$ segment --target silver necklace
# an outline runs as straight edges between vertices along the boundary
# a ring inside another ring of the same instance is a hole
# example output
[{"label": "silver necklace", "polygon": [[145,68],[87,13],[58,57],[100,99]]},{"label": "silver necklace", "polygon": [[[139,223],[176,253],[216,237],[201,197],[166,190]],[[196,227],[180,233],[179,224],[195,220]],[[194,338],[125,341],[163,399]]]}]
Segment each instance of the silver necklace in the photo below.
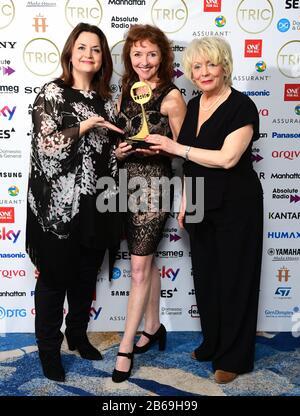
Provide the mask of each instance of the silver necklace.
[{"label": "silver necklace", "polygon": [[224,91],[222,93],[215,102],[214,102],[208,107],[204,107],[201,102],[202,100],[203,94],[201,95],[200,102],[200,108],[204,111],[208,111],[212,108],[217,104],[219,103],[221,99],[224,95],[227,90],[227,87],[225,87]]}]

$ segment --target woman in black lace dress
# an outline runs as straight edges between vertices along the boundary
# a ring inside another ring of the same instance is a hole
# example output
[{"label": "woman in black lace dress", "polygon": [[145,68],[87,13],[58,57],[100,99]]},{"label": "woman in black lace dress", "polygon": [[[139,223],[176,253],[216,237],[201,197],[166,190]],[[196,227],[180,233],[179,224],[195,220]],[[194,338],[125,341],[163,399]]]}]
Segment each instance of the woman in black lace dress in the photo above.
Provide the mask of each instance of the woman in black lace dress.
[{"label": "woman in black lace dress", "polygon": [[[125,332],[120,345],[116,366],[112,376],[114,382],[121,382],[129,378],[133,362],[133,353],[141,353],[146,352],[151,344],[157,340],[161,350],[165,348],[166,332],[165,327],[160,323],[159,312],[160,290],[160,274],[153,257],[162,236],[163,229],[168,216],[168,212],[153,209],[153,204],[157,203],[167,197],[151,187],[151,178],[171,177],[171,163],[168,155],[158,155],[152,151],[144,149],[133,150],[132,146],[123,141],[116,150],[116,157],[122,162],[129,181],[136,177],[142,178],[145,182],[140,200],[148,204],[147,210],[134,212],[128,211],[126,215],[126,229],[128,245],[131,256],[131,288],[129,297]],[[176,140],[186,111],[185,103],[179,91],[171,81],[173,74],[173,54],[170,43],[162,31],[155,27],[148,25],[133,25],[127,35],[123,51],[123,56],[125,71],[122,81],[122,96],[119,101],[119,113],[118,124],[125,132],[128,138],[140,132],[142,121],[141,106],[133,101],[130,95],[130,90],[135,81],[144,81],[151,87],[152,96],[149,102],[144,105],[149,131],[155,133],[163,134]],[[133,346],[135,334],[144,314],[145,316],[144,331],[137,344]],[[129,198],[135,190],[131,190],[128,194]],[[143,93],[142,89],[136,93]]]},{"label": "woman in black lace dress", "polygon": [[64,382],[65,376],[61,361],[60,352],[63,335],[60,330],[63,320],[63,307],[66,294],[68,301],[68,313],[66,317],[66,336],[70,350],[77,349],[83,358],[97,360],[102,358],[100,352],[89,343],[86,333],[91,305],[96,283],[97,274],[102,262],[106,248],[114,248],[118,243],[118,235],[117,222],[111,214],[98,212],[96,208],[97,188],[97,180],[104,176],[115,177],[117,172],[114,143],[115,139],[109,129],[121,131],[108,122],[113,111],[110,99],[109,82],[112,72],[112,61],[105,34],[97,27],[82,23],[74,28],[66,42],[61,57],[63,72],[61,77],[44,85],[34,102],[33,113],[32,148],[29,181],[26,238],[26,249],[32,261],[40,272],[35,289],[35,329],[40,358],[45,376],[50,379]]}]

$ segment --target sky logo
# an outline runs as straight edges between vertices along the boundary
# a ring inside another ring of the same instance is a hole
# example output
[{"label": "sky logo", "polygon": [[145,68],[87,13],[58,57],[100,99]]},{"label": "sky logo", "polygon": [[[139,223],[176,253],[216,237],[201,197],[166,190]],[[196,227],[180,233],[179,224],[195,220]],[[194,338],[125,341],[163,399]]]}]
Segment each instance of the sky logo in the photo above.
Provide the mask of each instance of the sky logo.
[{"label": "sky logo", "polygon": [[287,32],[290,28],[290,21],[288,19],[284,18],[283,18],[279,20],[277,24],[277,29],[281,32]]}]

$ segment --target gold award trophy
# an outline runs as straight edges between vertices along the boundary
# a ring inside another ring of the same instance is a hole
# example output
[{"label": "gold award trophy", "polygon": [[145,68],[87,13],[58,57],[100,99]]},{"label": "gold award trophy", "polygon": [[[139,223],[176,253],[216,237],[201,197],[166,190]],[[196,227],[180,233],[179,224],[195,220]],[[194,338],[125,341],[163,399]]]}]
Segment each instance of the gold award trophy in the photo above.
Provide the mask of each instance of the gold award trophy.
[{"label": "gold award trophy", "polygon": [[[142,111],[142,125],[140,131],[134,136],[129,137],[124,140],[129,144],[132,145],[133,149],[140,148],[148,148],[152,145],[143,141],[149,134],[148,123],[147,125],[146,114],[143,105],[151,99],[152,93],[151,87],[147,83],[142,81],[139,81],[134,83],[130,90],[130,94],[132,98],[136,103],[141,105]],[[137,92],[138,89],[141,92]]]}]

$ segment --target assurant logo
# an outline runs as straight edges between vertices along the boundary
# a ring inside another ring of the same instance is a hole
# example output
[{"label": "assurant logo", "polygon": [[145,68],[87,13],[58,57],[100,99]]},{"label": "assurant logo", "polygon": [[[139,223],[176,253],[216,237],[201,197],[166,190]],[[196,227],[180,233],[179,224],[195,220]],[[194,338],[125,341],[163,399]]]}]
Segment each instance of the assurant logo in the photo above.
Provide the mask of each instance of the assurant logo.
[{"label": "assurant logo", "polygon": [[188,14],[188,10],[184,0],[156,0],[152,6],[151,15],[152,21],[154,25],[159,27],[162,30],[167,33],[173,33],[177,32],[182,29],[185,25],[187,20]]},{"label": "assurant logo", "polygon": [[84,2],[81,0],[67,0],[65,8],[65,16],[68,23],[74,28],[79,22],[85,22],[94,25],[99,26],[102,19],[102,8],[99,0],[84,0]]},{"label": "assurant logo", "polygon": [[15,16],[15,8],[14,4],[12,0],[0,0],[0,29],[6,28],[6,27],[10,25],[13,20]]},{"label": "assurant logo", "polygon": [[258,61],[255,66],[257,72],[261,73],[265,71],[267,67],[266,63],[263,61]]},{"label": "assurant logo", "polygon": [[222,15],[218,16],[215,19],[215,23],[217,27],[224,27],[226,24],[226,17]]},{"label": "assurant logo", "polygon": [[237,9],[236,14],[237,21],[242,30],[248,33],[260,33],[266,30],[270,25],[273,19],[274,13],[272,3],[268,0],[256,0],[254,3],[253,0],[242,0],[239,4]]}]

